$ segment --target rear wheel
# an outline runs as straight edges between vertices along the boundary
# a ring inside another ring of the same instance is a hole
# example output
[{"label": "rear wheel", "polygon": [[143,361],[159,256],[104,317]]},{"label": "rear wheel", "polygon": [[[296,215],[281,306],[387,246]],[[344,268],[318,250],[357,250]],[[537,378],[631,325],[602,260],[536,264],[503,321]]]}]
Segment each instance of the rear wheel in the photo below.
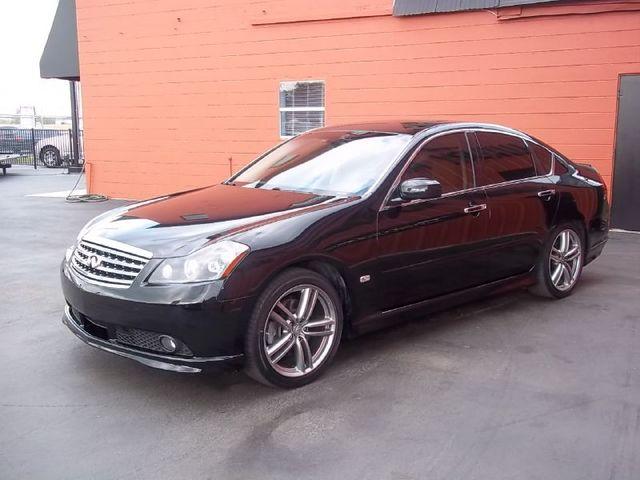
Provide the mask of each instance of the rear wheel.
[{"label": "rear wheel", "polygon": [[532,289],[534,293],[551,298],[562,298],[571,294],[580,277],[584,262],[584,239],[583,230],[576,224],[571,223],[559,226],[551,232],[549,239],[542,252],[537,268],[537,285]]},{"label": "rear wheel", "polygon": [[295,388],[311,382],[324,372],[333,358],[338,348],[341,335],[343,318],[340,298],[332,284],[324,277],[310,270],[295,268],[286,271],[275,279],[260,296],[249,323],[245,344],[246,362],[246,369],[249,376],[267,385],[288,388]]}]

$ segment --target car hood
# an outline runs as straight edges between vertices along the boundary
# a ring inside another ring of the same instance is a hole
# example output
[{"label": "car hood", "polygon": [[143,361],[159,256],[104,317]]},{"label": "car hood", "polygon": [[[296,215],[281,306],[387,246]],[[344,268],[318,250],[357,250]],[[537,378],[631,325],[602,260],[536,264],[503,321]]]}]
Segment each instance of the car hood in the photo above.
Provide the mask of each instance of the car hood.
[{"label": "car hood", "polygon": [[222,184],[158,198],[110,211],[96,219],[83,234],[83,238],[97,242],[103,239],[119,242],[149,251],[156,257],[161,258],[186,255],[200,248],[216,238],[232,235],[268,223],[275,222],[348,201],[344,198],[288,191],[259,189]]}]

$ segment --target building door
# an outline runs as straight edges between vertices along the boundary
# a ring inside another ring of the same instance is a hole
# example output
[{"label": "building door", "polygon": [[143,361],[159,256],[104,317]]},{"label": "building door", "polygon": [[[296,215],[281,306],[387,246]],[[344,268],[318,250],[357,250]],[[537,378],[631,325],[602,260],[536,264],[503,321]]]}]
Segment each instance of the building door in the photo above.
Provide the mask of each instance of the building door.
[{"label": "building door", "polygon": [[640,75],[621,75],[618,105],[618,111],[613,181],[611,223],[613,227],[627,230],[640,231]]}]

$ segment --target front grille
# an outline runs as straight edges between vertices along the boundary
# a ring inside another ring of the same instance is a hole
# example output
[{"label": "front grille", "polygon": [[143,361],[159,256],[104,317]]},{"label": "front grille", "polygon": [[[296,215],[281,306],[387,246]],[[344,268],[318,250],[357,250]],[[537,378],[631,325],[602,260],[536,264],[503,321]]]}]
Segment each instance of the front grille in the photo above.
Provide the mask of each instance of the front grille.
[{"label": "front grille", "polygon": [[151,258],[151,253],[136,249],[135,253],[126,249],[133,249],[133,247],[118,243],[116,248],[86,240],[82,240],[77,246],[72,257],[71,262],[73,271],[85,280],[90,283],[117,288],[126,288],[130,286]]},{"label": "front grille", "polygon": [[[116,327],[116,339],[118,343],[153,351],[167,353],[160,342],[161,334],[144,330],[134,328]],[[187,356],[193,356],[193,354],[187,346],[177,340],[176,341],[178,348],[172,353]]]}]

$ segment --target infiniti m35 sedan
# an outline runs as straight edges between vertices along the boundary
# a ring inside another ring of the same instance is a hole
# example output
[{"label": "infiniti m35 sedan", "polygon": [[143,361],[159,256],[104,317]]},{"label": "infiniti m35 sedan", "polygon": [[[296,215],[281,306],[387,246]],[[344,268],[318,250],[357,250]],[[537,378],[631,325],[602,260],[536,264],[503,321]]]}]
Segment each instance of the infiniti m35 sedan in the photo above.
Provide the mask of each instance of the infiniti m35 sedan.
[{"label": "infiniti m35 sedan", "polygon": [[584,266],[601,254],[608,236],[607,189],[601,177],[591,166],[574,163],[544,143],[524,133],[498,125],[444,122],[392,122],[320,128],[287,140],[266,153],[221,184],[161,197],[112,210],[93,219],[83,228],[61,265],[61,279],[66,305],[63,321],[77,337],[92,346],[161,369],[193,373],[223,363],[243,363],[249,376],[268,385],[289,388],[310,383],[328,368],[342,339],[389,325],[407,311],[426,313],[509,290],[527,288],[546,297],[563,298],[573,292]]}]

